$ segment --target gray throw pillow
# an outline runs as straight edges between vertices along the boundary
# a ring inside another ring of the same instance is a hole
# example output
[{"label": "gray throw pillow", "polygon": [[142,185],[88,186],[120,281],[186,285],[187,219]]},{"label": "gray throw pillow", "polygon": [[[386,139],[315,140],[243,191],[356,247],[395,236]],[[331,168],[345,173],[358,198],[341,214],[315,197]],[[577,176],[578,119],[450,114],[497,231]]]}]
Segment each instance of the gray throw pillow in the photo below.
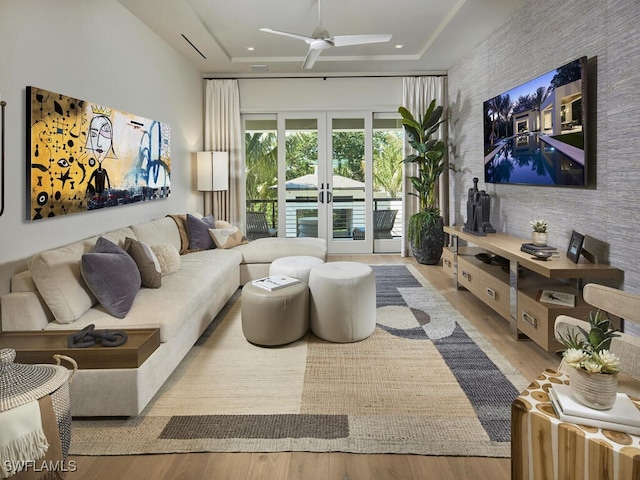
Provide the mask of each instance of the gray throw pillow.
[{"label": "gray throw pillow", "polygon": [[186,224],[187,233],[189,238],[189,250],[206,250],[214,248],[216,247],[209,233],[209,228],[215,228],[215,221],[212,215],[209,215],[201,219],[187,213]]},{"label": "gray throw pillow", "polygon": [[89,288],[108,313],[118,318],[124,318],[131,308],[141,285],[140,273],[135,262],[127,252],[117,245],[101,236],[92,251],[82,256],[81,267],[82,276]]},{"label": "gray throw pillow", "polygon": [[148,245],[137,240],[127,237],[125,241],[124,250],[132,257],[136,264],[140,273],[142,286],[149,288],[159,288],[161,285],[161,278],[162,276],[160,264],[155,254]]}]

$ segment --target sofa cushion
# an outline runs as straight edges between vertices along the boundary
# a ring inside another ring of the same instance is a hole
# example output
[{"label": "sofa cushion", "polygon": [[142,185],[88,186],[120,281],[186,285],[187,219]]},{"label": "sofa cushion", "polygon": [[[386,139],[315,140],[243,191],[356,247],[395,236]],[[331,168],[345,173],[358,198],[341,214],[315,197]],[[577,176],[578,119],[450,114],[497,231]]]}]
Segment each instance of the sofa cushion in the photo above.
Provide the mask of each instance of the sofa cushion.
[{"label": "sofa cushion", "polygon": [[81,269],[82,275],[90,289],[108,313],[118,318],[124,318],[131,308],[141,285],[141,277],[136,263],[126,251],[106,238],[100,237],[91,253],[83,254],[81,262]]},{"label": "sofa cushion", "polygon": [[242,253],[243,257],[243,264],[250,264],[271,263],[276,259],[285,256],[289,256],[304,255],[317,257],[326,260],[327,250],[327,245],[325,240],[317,238],[305,237],[287,238],[272,237],[256,239],[246,244],[237,246],[232,249]]},{"label": "sofa cushion", "polygon": [[70,244],[66,246],[42,252],[31,257],[28,262],[28,267],[34,282],[57,322],[64,324],[72,323],[96,303],[96,298],[85,282],[81,274],[81,259],[83,254],[89,252],[93,245],[87,240]]},{"label": "sofa cushion", "polygon": [[201,219],[191,214],[187,214],[186,226],[189,239],[189,250],[206,250],[214,248],[216,247],[209,233],[209,229],[216,227],[213,216],[209,215]]},{"label": "sofa cushion", "polygon": [[165,245],[154,245],[150,247],[155,254],[159,262],[162,276],[174,273],[180,268],[181,260],[181,256],[177,249],[172,244],[167,244]]},{"label": "sofa cushion", "polygon": [[150,246],[164,244],[173,244],[179,251],[181,247],[181,240],[179,231],[176,224],[172,218],[168,217],[158,219],[130,226],[135,236],[134,238]]},{"label": "sofa cushion", "polygon": [[132,257],[136,264],[140,273],[142,287],[153,288],[159,288],[161,285],[161,276],[162,276],[160,264],[158,258],[148,245],[143,242],[127,237],[124,248],[128,254]]},{"label": "sofa cushion", "polygon": [[248,243],[248,241],[238,227],[231,225],[228,227],[223,228],[217,227],[214,229],[209,229],[209,232],[217,248],[228,249],[243,244]]}]

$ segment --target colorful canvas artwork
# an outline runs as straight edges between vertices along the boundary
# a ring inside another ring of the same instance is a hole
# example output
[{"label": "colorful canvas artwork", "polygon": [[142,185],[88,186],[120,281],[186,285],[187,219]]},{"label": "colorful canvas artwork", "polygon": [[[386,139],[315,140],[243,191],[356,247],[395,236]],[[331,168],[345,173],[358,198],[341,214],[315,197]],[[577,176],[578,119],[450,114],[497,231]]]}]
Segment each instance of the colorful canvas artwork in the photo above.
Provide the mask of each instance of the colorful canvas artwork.
[{"label": "colorful canvas artwork", "polygon": [[170,193],[171,152],[170,129],[167,124],[119,111],[93,103],[34,87],[27,87],[28,130],[27,135],[27,175],[30,203],[30,219],[35,220],[168,197]]}]

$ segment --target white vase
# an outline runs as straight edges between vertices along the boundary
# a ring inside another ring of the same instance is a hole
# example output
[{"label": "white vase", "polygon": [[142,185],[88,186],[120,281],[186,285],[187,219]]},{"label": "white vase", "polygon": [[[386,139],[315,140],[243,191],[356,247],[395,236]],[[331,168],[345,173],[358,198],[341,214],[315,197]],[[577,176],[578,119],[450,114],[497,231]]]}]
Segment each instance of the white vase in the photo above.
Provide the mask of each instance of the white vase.
[{"label": "white vase", "polygon": [[532,232],[532,243],[537,246],[546,246],[547,244],[547,232],[534,232],[536,231]]},{"label": "white vase", "polygon": [[616,400],[618,381],[618,374],[591,373],[582,369],[570,368],[570,386],[576,400],[583,404],[593,409],[604,410],[611,408]]}]

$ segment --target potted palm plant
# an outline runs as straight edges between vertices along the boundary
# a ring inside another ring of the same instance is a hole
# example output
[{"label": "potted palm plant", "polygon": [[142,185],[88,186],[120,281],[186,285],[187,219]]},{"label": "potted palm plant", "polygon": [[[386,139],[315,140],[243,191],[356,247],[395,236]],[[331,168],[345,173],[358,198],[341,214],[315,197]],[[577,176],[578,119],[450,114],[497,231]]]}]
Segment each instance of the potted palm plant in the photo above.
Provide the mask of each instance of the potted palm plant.
[{"label": "potted palm plant", "polygon": [[406,157],[402,162],[415,164],[417,168],[416,175],[409,177],[416,192],[409,192],[419,199],[419,211],[411,216],[408,223],[408,237],[414,257],[421,264],[433,265],[438,263],[442,254],[444,243],[443,221],[436,197],[436,186],[438,178],[449,166],[445,158],[446,146],[442,140],[431,138],[443,122],[442,118],[443,106],[437,106],[433,99],[422,119],[416,119],[412,113],[402,106],[398,110],[402,118],[402,123],[410,144],[416,152]]}]

